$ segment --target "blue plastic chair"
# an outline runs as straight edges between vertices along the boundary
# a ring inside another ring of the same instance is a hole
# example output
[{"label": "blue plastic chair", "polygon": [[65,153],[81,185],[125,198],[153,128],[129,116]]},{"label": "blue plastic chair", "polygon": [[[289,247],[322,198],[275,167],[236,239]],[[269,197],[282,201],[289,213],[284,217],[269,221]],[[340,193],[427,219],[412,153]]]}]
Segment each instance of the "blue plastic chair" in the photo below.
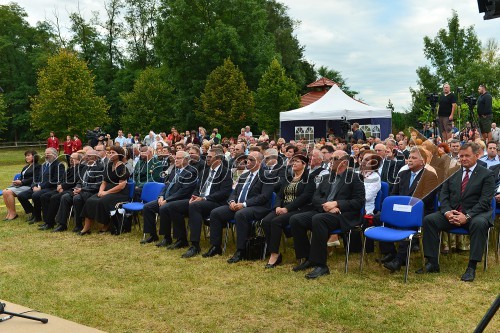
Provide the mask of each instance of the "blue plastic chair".
[{"label": "blue plastic chair", "polygon": [[[489,228],[488,229],[488,233],[487,240],[485,245],[484,262],[484,271],[486,271],[487,267],[489,248],[489,238],[491,229],[494,229],[494,225]],[[451,234],[460,235],[470,235],[469,231],[465,228],[461,227],[457,227],[449,230],[447,232]],[[493,209],[492,214],[493,221],[495,220],[496,212],[497,214],[496,201],[494,197],[492,200],[492,204],[491,204]],[[497,240],[496,256],[496,260],[498,263],[498,242]],[[439,248],[441,248],[441,236],[440,239],[440,243]],[[438,260],[439,262],[439,257]]]},{"label": "blue plastic chair", "polygon": [[389,184],[386,182],[381,182],[381,188],[377,194],[375,201],[375,210],[376,212],[380,212],[382,208],[382,204],[386,197],[387,198],[389,194]]},{"label": "blue plastic chair", "polygon": [[[235,232],[234,228],[236,223],[234,219],[232,219],[227,222],[225,237],[222,251],[225,253],[227,246],[229,234],[229,230],[231,229],[232,233],[233,241],[235,244]],[[275,205],[276,197],[276,193],[273,192],[271,197],[269,209],[273,209],[271,208]],[[251,221],[252,225],[253,225],[258,221]],[[264,254],[265,256],[265,252],[264,250]],[[264,257],[263,260],[265,259]]]},{"label": "blue plastic chair", "polygon": [[[164,183],[153,182],[149,182],[144,184],[141,194],[141,202],[133,202],[126,203],[121,206],[125,211],[122,215],[122,228],[123,226],[123,221],[125,217],[126,213],[130,213],[135,214],[142,211],[146,203],[157,200],[158,197],[165,185]],[[129,183],[128,186],[130,186],[129,189],[132,193],[129,192],[129,196],[132,200],[134,196],[135,192],[135,183]],[[136,222],[139,223],[137,216],[135,215]]]},{"label": "blue plastic chair", "polygon": [[415,237],[419,238],[420,244],[420,249],[422,257],[422,265],[424,265],[424,261],[421,229],[422,225],[424,206],[422,201],[416,198],[408,196],[388,196],[383,203],[380,218],[383,226],[376,226],[367,228],[364,232],[365,237],[363,241],[363,247],[362,251],[360,271],[362,271],[365,251],[366,237],[378,241],[389,242],[410,241],[407,252],[407,259],[404,280],[406,284],[408,275],[412,241]]}]

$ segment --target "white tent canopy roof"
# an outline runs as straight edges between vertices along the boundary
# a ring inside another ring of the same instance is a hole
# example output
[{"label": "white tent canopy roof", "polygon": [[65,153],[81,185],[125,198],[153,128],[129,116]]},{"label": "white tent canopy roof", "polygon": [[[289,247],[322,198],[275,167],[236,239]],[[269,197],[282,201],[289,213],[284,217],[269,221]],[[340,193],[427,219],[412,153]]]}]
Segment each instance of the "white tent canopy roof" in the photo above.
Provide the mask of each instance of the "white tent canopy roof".
[{"label": "white tent canopy roof", "polygon": [[343,92],[337,85],[333,85],[325,95],[315,102],[304,107],[297,109],[280,113],[280,122],[286,121],[307,120],[341,120],[344,116],[347,120],[354,119],[379,118],[391,118],[391,110],[386,108],[370,106],[355,100]]}]

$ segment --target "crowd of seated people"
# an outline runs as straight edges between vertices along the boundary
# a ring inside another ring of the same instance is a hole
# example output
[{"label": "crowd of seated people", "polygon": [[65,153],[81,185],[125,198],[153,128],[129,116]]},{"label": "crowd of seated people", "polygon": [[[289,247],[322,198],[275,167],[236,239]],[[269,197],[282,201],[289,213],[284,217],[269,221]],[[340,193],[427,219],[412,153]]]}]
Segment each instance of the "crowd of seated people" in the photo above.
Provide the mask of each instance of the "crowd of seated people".
[{"label": "crowd of seated people", "polygon": [[[8,212],[3,221],[16,220],[15,197],[19,200],[30,224],[41,222],[38,229],[65,232],[72,212],[75,220],[74,232],[82,236],[90,234],[94,222],[99,223],[99,232],[104,233],[113,228],[113,212],[119,204],[130,200],[130,191],[126,181],[134,181],[133,200],[140,201],[144,185],[150,182],[162,182],[164,186],[156,199],[145,203],[143,210],[144,234],[141,244],[154,243],[169,250],[188,248],[181,256],[186,259],[202,253],[200,237],[204,223],[210,226],[209,247],[202,255],[206,259],[223,253],[223,231],[230,220],[236,230],[236,252],[227,260],[231,265],[245,259],[247,240],[251,236],[255,221],[259,221],[265,234],[268,256],[266,268],[274,268],[284,263],[280,249],[282,232],[293,239],[297,262],[292,271],[310,270],[305,277],[312,280],[328,273],[328,246],[341,244],[335,229],[342,234],[364,223],[364,217],[376,225],[380,222],[380,212],[375,209],[375,200],[383,182],[388,184],[390,195],[412,196],[424,202],[424,252],[427,259],[426,269],[417,272],[439,272],[438,256],[441,232],[446,247],[451,246],[453,237],[444,232],[461,225],[470,232],[470,259],[462,280],[474,281],[477,262],[481,261],[489,227],[493,224],[491,201],[494,196],[500,201],[497,186],[500,179],[499,147],[493,141],[483,147],[477,142],[461,142],[455,139],[437,146],[418,133],[407,137],[401,132],[384,140],[371,137],[349,142],[333,136],[310,143],[305,140],[271,140],[264,131],[256,140],[247,125],[236,138],[222,138],[216,128],[210,133],[202,127],[195,130],[180,132],[173,127],[170,134],[149,132],[141,141],[139,134],[124,136],[121,130],[115,140],[98,140],[94,146],[86,146],[70,153],[68,136],[67,168],[59,160],[57,147],[47,147],[43,161],[33,149],[25,152],[25,164],[19,176],[2,194]],[[400,242],[397,247],[392,243],[380,243],[381,261],[390,272],[398,271],[406,261],[408,242]],[[467,240],[461,235],[460,249],[468,250]],[[436,202],[439,198],[440,207],[436,210]],[[55,139],[51,136],[51,146]]]}]

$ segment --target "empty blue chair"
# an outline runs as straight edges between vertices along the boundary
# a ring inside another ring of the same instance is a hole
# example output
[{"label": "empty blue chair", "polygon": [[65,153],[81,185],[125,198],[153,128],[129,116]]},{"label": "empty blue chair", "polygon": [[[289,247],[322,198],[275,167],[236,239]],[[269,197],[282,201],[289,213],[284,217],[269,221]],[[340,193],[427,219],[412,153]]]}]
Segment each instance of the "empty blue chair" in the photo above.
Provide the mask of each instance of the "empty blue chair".
[{"label": "empty blue chair", "polygon": [[[153,182],[149,182],[144,184],[141,194],[141,202],[131,202],[123,204],[122,207],[125,211],[122,215],[122,228],[123,226],[123,222],[126,213],[130,213],[134,214],[142,211],[146,203],[157,200],[160,193],[163,189],[165,185],[164,183]],[[132,193],[128,195],[132,198],[134,197],[135,186],[134,184]]]},{"label": "empty blue chair", "polygon": [[377,241],[390,242],[409,241],[404,281],[407,282],[411,250],[411,244],[414,237],[418,237],[420,241],[420,248],[422,256],[422,264],[424,264],[423,248],[421,238],[422,234],[421,231],[424,207],[423,202],[419,199],[408,196],[388,196],[383,203],[380,218],[383,226],[376,226],[367,228],[364,233],[365,237],[363,241],[363,247],[361,259],[361,265],[360,269],[362,272],[365,251],[366,237]]}]

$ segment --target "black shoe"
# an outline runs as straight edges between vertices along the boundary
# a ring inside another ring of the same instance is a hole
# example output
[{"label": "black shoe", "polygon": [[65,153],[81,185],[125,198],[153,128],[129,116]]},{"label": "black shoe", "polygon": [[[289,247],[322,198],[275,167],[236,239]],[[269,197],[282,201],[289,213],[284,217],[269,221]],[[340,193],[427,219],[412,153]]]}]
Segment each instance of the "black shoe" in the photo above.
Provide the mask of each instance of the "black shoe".
[{"label": "black shoe", "polygon": [[89,235],[91,234],[91,230],[90,229],[86,231],[85,232],[81,231],[77,234],[80,236]]},{"label": "black shoe", "polygon": [[314,266],[307,260],[306,260],[304,261],[298,265],[292,268],[292,270],[296,272],[308,269],[309,268]]},{"label": "black shoe", "polygon": [[67,230],[67,227],[63,225],[60,225],[60,224],[51,232],[62,232]]},{"label": "black shoe", "polygon": [[440,272],[440,268],[439,265],[432,264],[430,263],[426,263],[425,268],[425,273],[422,267],[415,272],[416,274],[433,273],[438,273]]},{"label": "black shoe", "polygon": [[77,233],[79,233],[83,228],[84,227],[75,226],[72,231],[72,232]]},{"label": "black shoe", "polygon": [[395,272],[400,270],[402,265],[399,259],[395,259],[389,262],[385,262],[383,265],[383,266],[391,271],[391,273]]},{"label": "black shoe", "polygon": [[26,222],[27,222],[31,224],[32,224],[31,222],[35,221],[35,216],[33,214],[29,214],[27,217]]},{"label": "black shoe", "polygon": [[4,218],[3,221],[11,221],[17,219],[19,216],[17,213],[14,217],[9,219],[10,218]]},{"label": "black shoe", "polygon": [[44,224],[40,226],[39,226],[38,230],[43,230],[41,231],[52,229],[54,226],[52,224],[48,224],[46,223]]},{"label": "black shoe", "polygon": [[244,257],[243,252],[244,251],[238,250],[237,250],[231,258],[226,261],[230,264],[235,263],[236,263],[243,260]]},{"label": "black shoe", "polygon": [[155,244],[158,247],[165,247],[171,244],[172,242],[172,241],[165,238],[163,240]]},{"label": "black shoe", "polygon": [[327,275],[331,273],[330,272],[328,266],[316,266],[312,271],[305,275],[306,278],[309,279],[315,279],[323,275]]},{"label": "black shoe", "polygon": [[159,240],[158,236],[155,233],[154,235],[150,235],[148,238],[144,238],[144,239],[140,241],[140,244],[146,244],[154,242]]},{"label": "black shoe", "polygon": [[216,255],[222,255],[222,250],[220,246],[211,246],[211,247],[207,252],[202,255],[202,257],[206,258],[208,257],[212,257]]},{"label": "black shoe", "polygon": [[189,243],[185,240],[179,239],[174,243],[168,246],[167,247],[168,250],[178,249],[183,248],[189,246]]},{"label": "black shoe", "polygon": [[375,261],[379,263],[384,263],[392,261],[396,258],[396,255],[393,253],[389,253],[387,254],[381,258],[376,258]]},{"label": "black shoe", "polygon": [[420,251],[420,247],[418,243],[413,245],[412,244],[411,252],[418,252]]},{"label": "black shoe", "polygon": [[275,263],[271,264],[267,263],[265,267],[266,269],[273,268],[274,268],[282,263],[282,257],[281,253],[280,253],[276,261],[275,262]]},{"label": "black shoe", "polygon": [[184,258],[190,258],[195,256],[201,252],[201,249],[198,247],[191,245],[188,250],[180,257]]},{"label": "black shoe", "polygon": [[464,274],[462,275],[461,280],[465,282],[470,282],[474,281],[475,277],[475,269],[471,268],[472,267],[467,267],[467,268]]},{"label": "black shoe", "polygon": [[32,220],[31,218],[28,222],[29,225],[32,225],[36,223],[42,222],[42,220],[40,219],[38,219],[35,217],[34,216]]}]

